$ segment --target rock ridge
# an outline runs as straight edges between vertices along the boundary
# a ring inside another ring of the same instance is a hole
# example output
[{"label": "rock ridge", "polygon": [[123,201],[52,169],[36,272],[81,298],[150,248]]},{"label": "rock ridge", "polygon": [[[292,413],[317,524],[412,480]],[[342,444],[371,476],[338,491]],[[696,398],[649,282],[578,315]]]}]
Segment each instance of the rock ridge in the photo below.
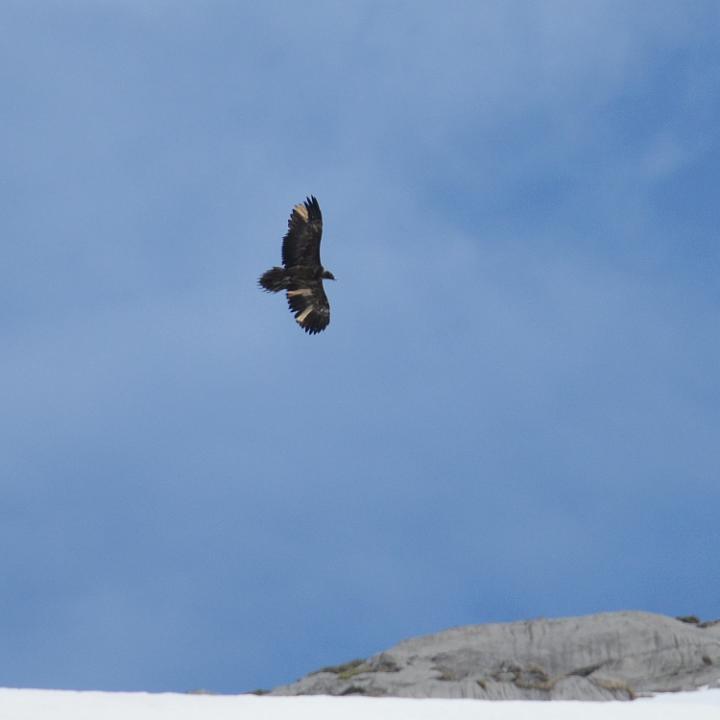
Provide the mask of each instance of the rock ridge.
[{"label": "rock ridge", "polygon": [[676,618],[646,612],[626,611],[556,619],[545,619],[458,627],[430,635],[411,638],[367,659],[320,669],[295,682],[273,689],[272,695],[354,695],[426,698],[467,698],[501,700],[628,700],[655,693],[693,690],[702,687],[720,687],[720,621],[701,622],[696,616]]}]

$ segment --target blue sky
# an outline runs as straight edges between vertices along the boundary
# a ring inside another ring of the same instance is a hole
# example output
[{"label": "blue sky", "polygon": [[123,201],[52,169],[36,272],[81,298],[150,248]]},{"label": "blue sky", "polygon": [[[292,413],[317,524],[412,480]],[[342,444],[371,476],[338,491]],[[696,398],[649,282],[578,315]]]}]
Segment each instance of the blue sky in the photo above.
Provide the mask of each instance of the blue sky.
[{"label": "blue sky", "polygon": [[[68,688],[241,691],[280,684],[325,665],[380,651],[404,638],[456,625],[629,609],[720,618],[720,383],[719,370],[720,7],[714,2],[347,2],[166,2],[159,0],[9,0],[0,5],[0,239],[0,490],[0,685]],[[325,212],[323,262],[339,279],[329,287],[333,321],[325,333],[311,338],[298,330],[283,300],[257,291],[257,276],[277,261],[291,205],[313,193]]]}]

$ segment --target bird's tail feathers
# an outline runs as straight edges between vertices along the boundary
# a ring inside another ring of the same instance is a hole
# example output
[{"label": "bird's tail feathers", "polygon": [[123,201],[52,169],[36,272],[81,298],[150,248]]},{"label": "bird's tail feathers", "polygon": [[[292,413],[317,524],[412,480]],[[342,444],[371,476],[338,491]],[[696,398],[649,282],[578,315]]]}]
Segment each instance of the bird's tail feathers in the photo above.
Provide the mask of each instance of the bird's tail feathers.
[{"label": "bird's tail feathers", "polygon": [[288,288],[288,278],[285,269],[278,267],[273,267],[262,275],[259,280],[260,287],[269,292],[279,292]]}]

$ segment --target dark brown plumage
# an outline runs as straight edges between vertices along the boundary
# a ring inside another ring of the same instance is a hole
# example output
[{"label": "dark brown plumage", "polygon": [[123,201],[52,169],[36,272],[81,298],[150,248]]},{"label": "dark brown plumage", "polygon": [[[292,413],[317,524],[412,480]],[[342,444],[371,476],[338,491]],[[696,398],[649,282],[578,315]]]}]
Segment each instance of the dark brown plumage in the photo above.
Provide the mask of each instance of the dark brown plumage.
[{"label": "dark brown plumage", "polygon": [[297,323],[309,334],[319,333],[326,328],[330,320],[330,307],[323,285],[323,279],[335,279],[331,273],[323,268],[320,259],[320,245],[322,234],[322,216],[318,202],[314,196],[310,196],[304,203],[295,206],[288,221],[288,230],[283,239],[282,250],[282,267],[274,267],[263,274],[259,280],[260,287],[269,292],[286,291],[288,304],[295,317]]}]

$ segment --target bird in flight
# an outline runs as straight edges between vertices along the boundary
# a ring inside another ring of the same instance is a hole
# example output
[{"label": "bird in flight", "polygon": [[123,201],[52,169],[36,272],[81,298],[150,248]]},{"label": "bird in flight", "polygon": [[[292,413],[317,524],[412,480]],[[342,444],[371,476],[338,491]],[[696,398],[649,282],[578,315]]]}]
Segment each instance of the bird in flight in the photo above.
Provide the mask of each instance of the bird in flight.
[{"label": "bird in flight", "polygon": [[259,280],[259,284],[265,291],[274,292],[285,291],[290,309],[294,313],[296,321],[306,333],[315,334],[324,330],[330,322],[330,306],[323,287],[323,279],[335,280],[333,274],[323,268],[320,259],[320,245],[322,233],[322,216],[318,201],[314,196],[310,196],[301,204],[295,205],[288,221],[288,230],[283,239],[282,250],[282,267],[274,267],[264,273]]}]

